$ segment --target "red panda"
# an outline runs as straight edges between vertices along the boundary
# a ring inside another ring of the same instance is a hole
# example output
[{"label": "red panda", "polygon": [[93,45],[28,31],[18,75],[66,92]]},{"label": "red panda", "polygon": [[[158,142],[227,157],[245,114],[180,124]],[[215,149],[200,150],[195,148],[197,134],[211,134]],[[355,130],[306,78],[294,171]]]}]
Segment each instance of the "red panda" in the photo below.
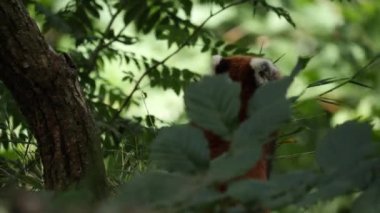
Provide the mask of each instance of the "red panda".
[{"label": "red panda", "polygon": [[[257,88],[272,80],[276,80],[281,78],[279,71],[270,60],[263,58],[251,56],[231,56],[229,57],[213,56],[213,66],[215,74],[220,74],[227,73],[233,81],[241,82],[241,91],[240,95],[241,107],[239,113],[239,121],[242,122],[247,118],[247,108],[249,99],[251,98]],[[271,163],[269,158],[274,154],[275,148],[275,142],[273,139],[263,145],[262,155],[260,159],[252,169],[245,175],[241,178],[249,178],[261,180],[267,180],[269,177]],[[207,130],[203,130],[209,144],[210,154],[211,160],[219,156],[229,150],[229,142],[224,140],[220,137]]]}]

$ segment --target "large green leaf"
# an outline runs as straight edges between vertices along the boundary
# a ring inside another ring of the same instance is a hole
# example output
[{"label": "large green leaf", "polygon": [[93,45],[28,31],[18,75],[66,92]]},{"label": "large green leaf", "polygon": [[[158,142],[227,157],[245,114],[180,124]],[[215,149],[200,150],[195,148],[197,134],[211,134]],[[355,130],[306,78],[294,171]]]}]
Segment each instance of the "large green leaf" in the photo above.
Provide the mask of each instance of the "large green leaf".
[{"label": "large green leaf", "polygon": [[260,109],[263,108],[271,107],[271,105],[276,105],[278,101],[284,100],[287,92],[288,87],[289,87],[293,80],[293,78],[289,77],[285,77],[279,80],[270,82],[257,89],[253,96],[254,97],[250,99],[249,104],[248,113],[250,116]]},{"label": "large green leaf", "polygon": [[380,183],[378,180],[377,183],[372,185],[367,191],[363,192],[353,205],[352,210],[353,213],[376,213],[380,212],[380,204],[379,200],[380,196]]},{"label": "large green leaf", "polygon": [[269,197],[270,195],[270,191],[272,187],[270,183],[256,180],[242,180],[234,183],[230,185],[226,193],[233,198],[240,201],[240,202],[247,203],[251,202],[258,201],[262,202],[263,201],[265,197]]},{"label": "large green leaf", "polygon": [[232,150],[245,149],[249,147],[252,149],[260,148],[263,143],[268,142],[268,138],[270,134],[279,128],[285,122],[290,119],[291,113],[290,106],[290,102],[284,98],[279,100],[278,100],[272,104],[256,110],[247,121],[243,122],[239,129],[235,131],[233,137]]},{"label": "large green leaf", "polygon": [[261,151],[261,146],[253,146],[246,149],[239,149],[233,153],[229,153],[218,158],[212,161],[210,167],[208,179],[213,182],[224,182],[245,174],[256,162],[259,159]]},{"label": "large green leaf", "polygon": [[371,129],[368,123],[360,123],[349,121],[329,131],[323,140],[319,142],[316,151],[316,158],[318,163],[324,171],[332,171],[341,168],[348,168],[355,165],[359,161],[368,155],[371,145]]},{"label": "large green leaf", "polygon": [[261,149],[261,145],[267,141],[269,135],[274,131],[279,128],[279,126],[289,119],[291,114],[290,107],[290,102],[285,98],[287,90],[293,79],[294,78],[286,77],[278,81],[271,82],[259,88],[249,102],[248,113],[249,111],[249,116],[248,120],[241,124],[238,130],[234,132],[232,146],[232,150],[245,149],[249,148],[252,149]]},{"label": "large green leaf", "polygon": [[346,168],[341,168],[330,173],[324,173],[320,174],[319,181],[313,188],[312,192],[303,196],[296,204],[303,207],[312,205],[318,202],[325,201],[341,195],[347,194],[361,190],[369,185],[372,180],[373,176],[371,170],[380,164],[378,159],[359,162],[354,167]]},{"label": "large green leaf", "polygon": [[307,65],[311,58],[312,57],[299,57],[296,65],[293,69],[291,73],[291,77],[294,77],[300,73]]},{"label": "large green leaf", "polygon": [[[263,143],[268,142],[268,138],[271,133],[278,129],[280,125],[289,119],[291,114],[290,109],[290,102],[286,98],[286,93],[288,88],[294,79],[290,77],[284,77],[283,79],[271,82],[257,89],[257,90],[253,97],[249,102],[248,111],[249,117],[247,121],[243,122],[238,130],[234,132],[232,147],[233,150],[250,147],[254,149],[261,146]],[[255,147],[251,147],[255,145]]]},{"label": "large green leaf", "polygon": [[295,171],[297,172],[292,172],[278,176],[275,176],[270,182],[272,187],[270,191],[270,196],[263,199],[263,203],[267,206],[273,208],[278,208],[286,206],[292,204],[297,200],[304,196],[306,193],[310,191],[317,181],[318,177],[313,173],[309,171]]},{"label": "large green leaf", "polygon": [[187,177],[174,174],[163,173],[159,172],[153,172],[138,176],[127,183],[122,189],[120,193],[118,198],[119,202],[123,203],[128,206],[141,206],[139,207],[147,206],[154,207],[172,204],[179,201],[189,193],[191,192],[194,187],[194,183],[191,179]]},{"label": "large green leaf", "polygon": [[194,192],[191,197],[186,200],[185,201],[183,205],[184,205],[184,209],[188,209],[190,208],[194,209],[194,212],[201,212],[196,210],[198,209],[196,208],[205,209],[203,208],[211,203],[215,203],[221,200],[226,196],[216,189],[211,187],[202,187],[204,186],[198,184],[199,188],[198,188],[192,192]]},{"label": "large green leaf", "polygon": [[196,84],[191,84],[185,92],[185,102],[187,114],[192,122],[199,126],[225,138],[229,136],[233,128],[237,123],[238,119],[237,119],[240,107],[240,102],[239,98],[240,90],[240,86],[238,83],[234,82],[226,75],[217,75],[219,76],[206,77]]},{"label": "large green leaf", "polygon": [[279,128],[281,124],[282,124],[290,118],[290,104],[285,97],[286,91],[291,82],[291,78],[284,78],[284,79],[276,82],[272,82],[260,88],[250,101],[249,109],[250,113],[249,119],[242,123],[238,129],[234,132],[231,147],[231,152],[212,162],[209,175],[212,180],[219,181],[225,181],[244,174],[257,162],[261,155],[262,145],[266,142],[268,142],[269,135]]},{"label": "large green leaf", "polygon": [[272,180],[265,182],[254,180],[244,180],[238,181],[230,185],[228,189],[227,194],[233,198],[240,201],[244,203],[248,203],[259,202],[267,207],[276,208],[282,207],[291,204],[301,196],[302,196],[309,190],[309,186],[315,182],[316,177],[313,173],[300,171],[301,172],[294,172],[282,175],[276,177]]},{"label": "large green leaf", "polygon": [[150,157],[153,163],[160,168],[170,171],[193,173],[208,168],[209,160],[209,151],[207,142],[203,135],[202,131],[194,127],[186,125],[182,125],[180,126],[175,126],[161,130],[155,140],[153,141],[151,153]]}]

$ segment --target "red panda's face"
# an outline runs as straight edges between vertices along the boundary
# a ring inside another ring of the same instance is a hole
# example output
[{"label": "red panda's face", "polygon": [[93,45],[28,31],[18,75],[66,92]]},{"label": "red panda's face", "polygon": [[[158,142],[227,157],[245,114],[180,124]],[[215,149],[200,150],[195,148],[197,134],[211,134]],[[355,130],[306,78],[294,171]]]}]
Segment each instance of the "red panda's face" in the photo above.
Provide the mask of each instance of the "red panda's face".
[{"label": "red panda's face", "polygon": [[213,56],[213,65],[215,74],[228,73],[231,79],[241,83],[241,91],[240,95],[241,105],[239,116],[240,121],[246,120],[247,116],[247,110],[248,102],[252,95],[253,95],[257,88],[265,84],[270,81],[276,80],[282,78],[278,70],[270,60],[258,57],[244,56],[233,56],[224,58],[220,56]]},{"label": "red panda's face", "polygon": [[256,88],[270,81],[279,79],[281,78],[280,74],[278,70],[275,66],[270,60],[264,58],[249,56],[233,56],[229,57],[213,56],[213,62],[214,72],[217,74],[228,73],[232,80],[241,82],[243,84],[243,88],[245,86]]}]

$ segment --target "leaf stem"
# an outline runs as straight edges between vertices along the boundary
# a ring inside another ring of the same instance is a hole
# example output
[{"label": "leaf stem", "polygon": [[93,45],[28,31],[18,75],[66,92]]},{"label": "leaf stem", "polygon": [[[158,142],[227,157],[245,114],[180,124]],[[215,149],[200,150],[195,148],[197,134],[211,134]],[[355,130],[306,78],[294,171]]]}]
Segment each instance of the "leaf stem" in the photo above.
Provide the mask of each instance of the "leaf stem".
[{"label": "leaf stem", "polygon": [[[86,66],[86,71],[84,71],[88,73],[90,72],[94,69],[97,59],[101,50],[110,45],[112,42],[105,43],[106,36],[111,32],[112,26],[117,17],[122,11],[122,9],[120,8],[113,14],[111,14],[111,18],[103,33],[101,38],[97,44],[94,50],[90,56],[88,62],[88,66]],[[120,32],[124,31],[125,28],[123,28]]]},{"label": "leaf stem", "polygon": [[333,91],[349,83],[357,77],[363,72],[368,69],[368,67],[375,63],[380,57],[380,54],[379,54],[374,57],[363,67],[356,72],[353,76],[339,84],[332,88],[324,92],[317,96],[319,96],[320,97]]}]

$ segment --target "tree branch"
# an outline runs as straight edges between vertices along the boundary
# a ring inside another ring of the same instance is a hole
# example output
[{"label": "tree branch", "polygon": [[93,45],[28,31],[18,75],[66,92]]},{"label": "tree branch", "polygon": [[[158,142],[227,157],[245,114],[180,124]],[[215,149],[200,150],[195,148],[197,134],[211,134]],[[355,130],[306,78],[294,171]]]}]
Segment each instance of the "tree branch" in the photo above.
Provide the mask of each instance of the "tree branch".
[{"label": "tree branch", "polygon": [[179,45],[177,49],[163,59],[147,69],[138,79],[135,84],[130,93],[113,117],[113,120],[117,118],[125,107],[127,106],[134,94],[138,89],[140,84],[145,77],[153,70],[157,68],[159,66],[164,64],[175,55],[181,51],[199,32],[210,19],[227,9],[234,6],[248,2],[248,0],[241,0],[230,4],[223,7],[219,10],[213,13],[213,12],[202,22],[186,40],[180,45]]}]

